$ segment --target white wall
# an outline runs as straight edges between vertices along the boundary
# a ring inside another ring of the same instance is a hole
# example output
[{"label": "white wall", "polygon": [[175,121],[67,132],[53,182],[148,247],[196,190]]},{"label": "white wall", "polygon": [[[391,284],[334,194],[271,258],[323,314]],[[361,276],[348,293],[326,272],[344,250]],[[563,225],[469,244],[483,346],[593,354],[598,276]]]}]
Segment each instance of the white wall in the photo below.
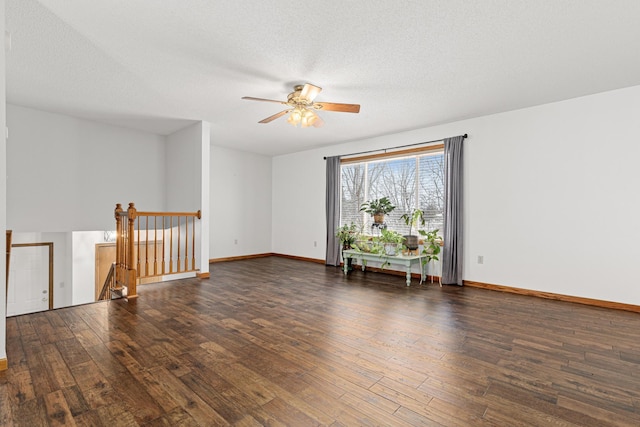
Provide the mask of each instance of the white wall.
[{"label": "white wall", "polygon": [[196,211],[201,208],[200,156],[202,133],[202,123],[199,122],[167,136],[166,151],[166,161],[165,203],[167,211]]},{"label": "white wall", "polygon": [[10,160],[7,165],[7,225],[15,231],[62,231],[114,229],[113,211],[116,203],[123,203],[124,208],[131,200],[146,210],[162,210],[164,202],[165,137],[9,104],[7,108],[7,124],[9,128],[9,138],[7,144],[7,156]]},{"label": "white wall", "polygon": [[271,201],[272,179],[272,166],[270,157],[215,146],[211,146],[210,160],[211,170],[210,185],[211,189],[210,210],[211,214],[210,233],[210,258],[219,258],[267,253],[271,252],[272,205]]},{"label": "white wall", "polygon": [[196,243],[197,268],[200,270],[201,274],[209,274],[210,244],[210,223],[211,219],[210,200],[210,141],[211,135],[209,122],[201,122],[202,130],[201,137],[202,139],[200,147],[200,183],[201,187],[200,192],[201,204],[200,202],[201,219],[196,223],[200,237]]},{"label": "white wall", "polygon": [[272,248],[275,253],[319,259],[325,259],[326,243],[326,218],[325,207],[326,165],[323,157],[329,153],[325,150],[310,150],[305,152],[273,157],[273,184],[272,203],[273,207]]},{"label": "white wall", "polygon": [[[0,136],[0,225],[3,229],[7,229],[6,180],[6,139]],[[6,126],[6,97],[5,78],[6,74],[5,67],[5,49],[0,49],[0,133]],[[0,292],[0,360],[6,359],[6,292]],[[4,289],[6,285],[6,257],[0,257],[0,289]],[[5,34],[5,0],[0,0],[0,34]],[[6,236],[3,231],[0,235],[0,247],[6,247]]]},{"label": "white wall", "polygon": [[104,233],[101,231],[81,231],[72,233],[72,279],[74,284],[73,288],[72,303],[74,305],[89,303],[95,301],[95,271],[96,267],[95,260],[95,251],[96,243],[104,243]]},{"label": "white wall", "polygon": [[201,237],[196,242],[196,266],[203,273],[207,273],[209,265],[209,230],[210,214],[209,210],[210,184],[209,146],[210,142],[210,124],[206,122],[198,122],[168,136],[166,147],[166,174],[165,203],[167,211],[178,212],[190,212],[201,211],[201,219],[196,222],[196,234]]},{"label": "white wall", "polygon": [[[640,274],[640,228],[636,226],[640,200],[636,196],[640,173],[637,161],[640,156],[640,146],[637,141],[640,130],[640,86],[423,129],[273,158],[273,252],[324,259],[324,228],[325,168],[323,156],[337,155],[369,149],[389,147],[467,133],[469,137],[465,142],[465,248],[464,279],[546,292],[640,305],[640,289],[635,284]],[[484,265],[476,264],[478,254],[484,256]],[[318,248],[311,246],[314,239],[320,239]]]},{"label": "white wall", "polygon": [[6,204],[7,208],[7,226],[19,236],[24,233],[38,237],[39,241],[54,241],[54,307],[60,307],[94,301],[95,243],[103,242],[103,230],[115,230],[113,212],[116,203],[122,203],[125,209],[131,200],[144,210],[164,210],[165,137],[14,105],[7,105],[7,119],[10,135],[7,143],[8,175]]}]

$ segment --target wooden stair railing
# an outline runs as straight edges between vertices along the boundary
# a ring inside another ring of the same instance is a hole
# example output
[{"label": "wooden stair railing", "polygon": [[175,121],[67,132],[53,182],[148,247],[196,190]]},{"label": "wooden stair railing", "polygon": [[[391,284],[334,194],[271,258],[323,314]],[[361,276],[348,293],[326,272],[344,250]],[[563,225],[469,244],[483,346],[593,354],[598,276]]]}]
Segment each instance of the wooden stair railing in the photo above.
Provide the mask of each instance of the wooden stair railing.
[{"label": "wooden stair railing", "polygon": [[159,277],[175,274],[196,272],[196,231],[195,220],[201,218],[201,211],[193,212],[152,212],[138,211],[133,203],[129,203],[128,210],[123,210],[121,204],[117,204],[115,209],[116,229],[116,238],[115,287],[125,287],[128,299],[137,297],[137,285],[142,279]]},{"label": "wooden stair railing", "polygon": [[114,299],[114,297],[121,298],[125,296],[123,293],[124,287],[116,284],[115,278],[116,262],[112,263],[112,264],[104,283],[104,284],[97,300],[99,301],[103,300]]}]

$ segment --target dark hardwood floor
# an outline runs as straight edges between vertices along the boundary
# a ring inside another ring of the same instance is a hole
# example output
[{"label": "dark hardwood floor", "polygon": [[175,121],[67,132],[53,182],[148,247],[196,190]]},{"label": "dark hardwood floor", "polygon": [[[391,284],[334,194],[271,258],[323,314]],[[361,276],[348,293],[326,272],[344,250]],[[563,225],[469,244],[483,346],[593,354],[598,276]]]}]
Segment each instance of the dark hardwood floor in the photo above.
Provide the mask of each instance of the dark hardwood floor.
[{"label": "dark hardwood floor", "polygon": [[193,279],[141,286],[138,300],[104,302],[6,319],[9,369],[0,374],[0,425],[5,426],[210,426],[223,425],[246,426],[439,426],[640,426],[640,318],[638,314],[472,288],[415,285],[407,289],[403,277],[356,270],[346,278],[339,269],[301,261],[272,257],[213,264],[209,281]]}]

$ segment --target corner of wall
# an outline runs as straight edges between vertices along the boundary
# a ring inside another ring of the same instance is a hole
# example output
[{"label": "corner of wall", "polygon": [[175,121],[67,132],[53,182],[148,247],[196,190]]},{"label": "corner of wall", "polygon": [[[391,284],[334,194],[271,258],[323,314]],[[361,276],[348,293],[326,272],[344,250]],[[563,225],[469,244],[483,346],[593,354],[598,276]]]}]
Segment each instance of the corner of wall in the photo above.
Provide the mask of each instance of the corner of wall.
[{"label": "corner of wall", "polygon": [[[5,49],[0,49],[0,129],[5,137],[0,138],[1,143],[0,148],[0,201],[0,224],[6,230],[6,130],[6,92],[5,83],[6,79],[5,62]],[[0,363],[0,370],[3,366],[6,367],[6,292],[0,292]],[[6,288],[6,259],[4,256],[0,258],[0,288]],[[5,0],[0,0],[0,34],[5,34]],[[6,236],[3,231],[0,235],[0,247],[6,247]]]}]

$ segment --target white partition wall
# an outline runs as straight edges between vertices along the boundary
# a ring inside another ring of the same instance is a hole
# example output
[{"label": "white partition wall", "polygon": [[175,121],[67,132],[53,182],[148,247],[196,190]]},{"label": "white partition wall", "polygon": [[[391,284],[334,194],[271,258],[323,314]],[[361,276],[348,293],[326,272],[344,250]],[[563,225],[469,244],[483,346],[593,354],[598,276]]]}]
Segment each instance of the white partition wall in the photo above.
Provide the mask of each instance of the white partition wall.
[{"label": "white partition wall", "polygon": [[209,164],[210,124],[206,122],[198,122],[179,131],[167,136],[165,174],[165,201],[166,211],[194,211],[201,210],[202,218],[196,222],[198,236],[196,264],[203,274],[208,272],[209,250],[209,223],[210,219],[209,204],[209,187],[210,183],[209,170]]},{"label": "white partition wall", "polygon": [[210,245],[210,255],[212,259],[250,255],[272,253],[271,243],[272,193],[272,161],[270,157],[212,145],[210,154],[211,164],[211,191],[210,210],[211,214]]},{"label": "white partition wall", "polygon": [[132,201],[148,210],[162,210],[164,206],[165,137],[159,135],[112,126],[70,116],[12,105],[7,105],[7,119],[10,133],[7,145],[7,156],[10,160],[7,169],[7,215],[8,225],[18,231],[50,231],[111,230],[115,228],[113,213],[116,203],[127,203]]},{"label": "white partition wall", "polygon": [[[95,243],[103,242],[103,232],[115,229],[114,209],[116,203],[127,203],[132,201],[148,210],[164,210],[165,144],[164,136],[117,127],[65,115],[12,105],[7,105],[7,121],[10,133],[5,154],[9,160],[6,173],[1,178],[8,176],[6,202],[7,227],[18,233],[30,233],[40,241],[51,240],[48,236],[64,234],[66,238],[55,243],[55,272],[54,293],[55,307],[89,302],[94,300]],[[81,235],[96,236],[89,241],[77,238]]]},{"label": "white partition wall", "polygon": [[103,237],[103,233],[98,231],[80,231],[71,233],[72,247],[72,270],[74,286],[73,285],[72,304],[74,305],[83,304],[95,301],[96,248],[96,244],[104,242]]},{"label": "white partition wall", "polygon": [[202,128],[200,150],[200,196],[201,199],[200,208],[202,216],[199,222],[200,228],[200,239],[198,239],[196,251],[198,257],[197,262],[202,274],[209,275],[210,241],[210,223],[211,219],[210,202],[210,124],[207,122],[201,122]]},{"label": "white partition wall", "polygon": [[[1,137],[0,152],[0,224],[4,230],[6,227],[6,141],[5,137]],[[0,131],[6,130],[6,113],[5,66],[5,50],[0,48]],[[0,292],[0,366],[6,364],[6,292]],[[6,257],[0,257],[0,287],[5,290],[6,280]],[[0,0],[0,34],[5,34],[5,0]],[[4,231],[0,235],[0,247],[6,247],[6,237]]]}]

